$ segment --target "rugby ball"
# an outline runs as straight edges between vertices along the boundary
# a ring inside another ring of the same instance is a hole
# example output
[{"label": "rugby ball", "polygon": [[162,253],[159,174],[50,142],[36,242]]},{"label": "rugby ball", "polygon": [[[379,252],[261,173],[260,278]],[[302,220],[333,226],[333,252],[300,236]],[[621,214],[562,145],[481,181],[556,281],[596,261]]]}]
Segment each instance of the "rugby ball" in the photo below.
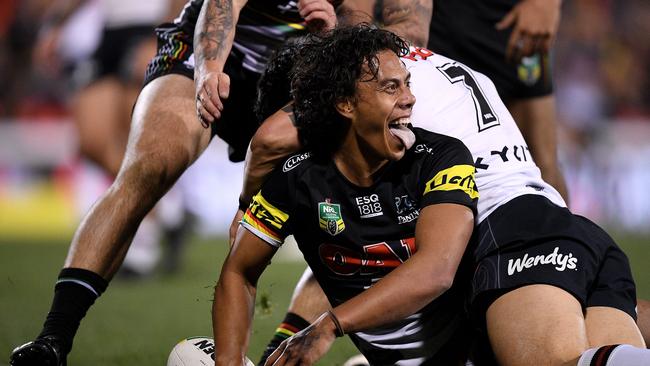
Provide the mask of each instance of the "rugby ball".
[{"label": "rugby ball", "polygon": [[[214,366],[214,342],[212,338],[204,337],[191,337],[182,340],[174,346],[168,358],[167,366]],[[247,357],[245,366],[255,366]]]}]

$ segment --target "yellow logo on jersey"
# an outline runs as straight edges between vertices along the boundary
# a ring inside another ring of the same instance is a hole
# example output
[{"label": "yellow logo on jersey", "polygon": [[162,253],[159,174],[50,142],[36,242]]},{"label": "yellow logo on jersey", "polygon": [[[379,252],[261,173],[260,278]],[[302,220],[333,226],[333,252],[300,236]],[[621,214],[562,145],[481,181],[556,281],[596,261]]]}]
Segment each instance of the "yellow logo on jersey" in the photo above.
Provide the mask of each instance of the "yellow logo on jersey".
[{"label": "yellow logo on jersey", "polygon": [[269,225],[276,229],[281,229],[288,219],[288,214],[280,210],[267,201],[259,191],[253,198],[249,209],[253,216],[264,224]]},{"label": "yellow logo on jersey", "polygon": [[456,165],[438,172],[431,180],[427,182],[423,195],[433,191],[443,191],[462,190],[472,199],[478,198],[479,196],[474,178],[475,167],[471,165]]}]

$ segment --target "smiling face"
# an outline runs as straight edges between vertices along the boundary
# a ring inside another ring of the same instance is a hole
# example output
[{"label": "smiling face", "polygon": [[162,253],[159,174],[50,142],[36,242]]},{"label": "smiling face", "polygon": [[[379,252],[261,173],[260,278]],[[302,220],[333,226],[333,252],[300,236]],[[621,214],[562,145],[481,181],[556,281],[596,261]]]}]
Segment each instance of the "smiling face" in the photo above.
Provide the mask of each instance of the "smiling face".
[{"label": "smiling face", "polygon": [[[391,160],[395,161],[401,159],[413,143],[415,138],[412,132],[405,127],[410,121],[411,112],[415,99],[409,88],[410,75],[396,54],[391,51],[381,51],[376,55],[379,63],[377,77],[369,80],[371,75],[367,73],[363,75],[357,83],[357,90],[354,100],[341,102],[337,106],[338,110],[351,121],[349,133],[354,134],[354,139],[363,155],[367,159]],[[366,71],[370,70],[365,66]]]}]

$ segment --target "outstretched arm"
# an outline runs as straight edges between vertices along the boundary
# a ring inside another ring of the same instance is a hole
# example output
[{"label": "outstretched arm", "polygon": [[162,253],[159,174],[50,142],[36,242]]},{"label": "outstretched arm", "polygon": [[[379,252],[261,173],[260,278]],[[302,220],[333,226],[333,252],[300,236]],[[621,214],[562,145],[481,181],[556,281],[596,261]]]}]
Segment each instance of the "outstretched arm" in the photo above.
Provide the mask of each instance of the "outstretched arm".
[{"label": "outstretched arm", "polygon": [[245,229],[240,228],[236,241],[223,265],[220,277],[215,289],[212,315],[215,344],[215,365],[243,365],[248,347],[254,309],[256,289],[258,279],[277,249],[263,241]]},{"label": "outstretched arm", "polygon": [[[416,227],[417,252],[409,259],[367,290],[324,314],[310,326],[283,343],[267,360],[266,365],[281,365],[290,364],[311,365],[323,356],[331,346],[336,334],[362,331],[397,321],[416,312],[435,299],[451,287],[457,270],[472,233],[474,225],[474,216],[470,208],[458,204],[440,203],[423,208]],[[384,305],[391,304],[390,308]]]}]

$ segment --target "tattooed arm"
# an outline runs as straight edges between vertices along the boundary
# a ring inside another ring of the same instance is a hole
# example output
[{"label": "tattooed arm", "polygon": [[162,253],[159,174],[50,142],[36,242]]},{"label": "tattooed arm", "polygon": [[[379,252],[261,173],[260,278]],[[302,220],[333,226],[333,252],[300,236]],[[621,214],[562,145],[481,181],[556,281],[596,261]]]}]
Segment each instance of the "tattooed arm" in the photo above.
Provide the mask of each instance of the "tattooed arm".
[{"label": "tattooed arm", "polygon": [[429,31],[429,27],[431,19],[433,6],[433,0],[383,0],[382,15],[384,28],[393,32],[404,38],[416,46],[426,46],[428,41]]},{"label": "tattooed arm", "polygon": [[195,30],[194,43],[196,100],[197,114],[203,126],[207,128],[209,124],[220,118],[223,107],[222,100],[228,98],[230,87],[230,80],[228,75],[222,71],[232,46],[239,14],[248,0],[205,0],[198,18]]}]

